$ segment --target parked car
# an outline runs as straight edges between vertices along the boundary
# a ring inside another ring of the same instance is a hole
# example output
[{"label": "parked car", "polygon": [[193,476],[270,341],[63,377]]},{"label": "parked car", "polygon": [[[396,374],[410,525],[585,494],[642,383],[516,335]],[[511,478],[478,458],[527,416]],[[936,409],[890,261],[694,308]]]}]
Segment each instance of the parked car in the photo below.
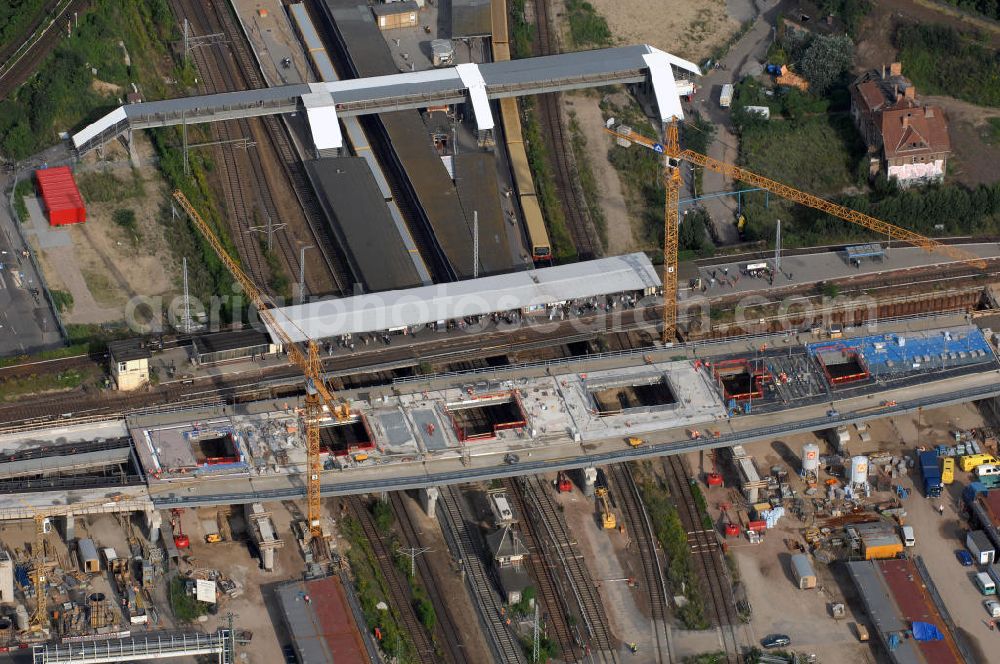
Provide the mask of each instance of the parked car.
[{"label": "parked car", "polygon": [[988,614],[993,618],[1000,618],[1000,602],[993,600],[986,600],[983,604]]},{"label": "parked car", "polygon": [[962,566],[968,567],[973,565],[974,561],[971,555],[968,551],[964,549],[960,549],[955,552],[956,557]]},{"label": "parked car", "polygon": [[505,463],[512,465],[519,463],[520,459],[519,455],[512,453],[507,453],[504,458]]},{"label": "parked car", "polygon": [[789,646],[791,642],[789,636],[782,634],[771,634],[762,639],[761,643],[764,648],[776,648]]}]

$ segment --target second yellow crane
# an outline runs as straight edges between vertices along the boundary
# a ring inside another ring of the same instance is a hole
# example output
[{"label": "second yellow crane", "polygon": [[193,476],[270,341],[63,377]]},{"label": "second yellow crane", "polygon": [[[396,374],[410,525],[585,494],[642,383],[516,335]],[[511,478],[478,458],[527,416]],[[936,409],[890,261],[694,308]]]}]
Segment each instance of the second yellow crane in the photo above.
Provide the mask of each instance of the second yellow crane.
[{"label": "second yellow crane", "polygon": [[663,322],[662,339],[664,343],[672,343],[676,336],[677,315],[679,194],[682,182],[679,165],[682,160],[718,172],[736,181],[741,181],[783,197],[794,202],[819,210],[886,236],[891,240],[900,240],[928,251],[934,251],[983,269],[986,264],[983,259],[957,247],[941,243],[933,239],[775,181],[743,168],[692,151],[680,149],[677,118],[667,124],[664,143],[660,143],[635,132],[623,132],[605,127],[606,132],[628,143],[634,143],[664,155],[664,180],[666,192],[664,223],[663,304]]},{"label": "second yellow crane", "polygon": [[[340,421],[348,420],[351,415],[348,404],[335,398],[323,380],[319,350],[315,341],[302,334],[306,341],[304,350],[289,335],[277,318],[276,310],[261,290],[243,271],[239,265],[228,253],[214,232],[179,189],[172,194],[177,201],[232,275],[237,280],[256,309],[260,318],[280,340],[291,362],[298,366],[306,378],[306,391],[304,415],[307,449],[306,485],[307,489],[307,525],[314,542],[322,538],[321,495],[320,423],[325,405],[333,419]],[[294,322],[289,320],[289,324],[295,326]]]}]

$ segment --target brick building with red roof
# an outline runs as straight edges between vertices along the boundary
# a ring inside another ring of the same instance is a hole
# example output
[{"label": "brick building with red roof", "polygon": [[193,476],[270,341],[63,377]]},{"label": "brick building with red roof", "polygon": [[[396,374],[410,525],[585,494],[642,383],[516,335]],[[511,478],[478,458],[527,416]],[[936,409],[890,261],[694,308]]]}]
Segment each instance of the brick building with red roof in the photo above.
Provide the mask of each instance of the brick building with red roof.
[{"label": "brick building with red roof", "polygon": [[901,186],[943,181],[951,148],[947,119],[941,107],[921,105],[917,100],[915,86],[902,73],[902,63],[892,63],[888,70],[872,70],[864,73],[850,86],[851,113],[868,147],[869,171],[873,177],[881,172],[891,179],[896,179]]}]

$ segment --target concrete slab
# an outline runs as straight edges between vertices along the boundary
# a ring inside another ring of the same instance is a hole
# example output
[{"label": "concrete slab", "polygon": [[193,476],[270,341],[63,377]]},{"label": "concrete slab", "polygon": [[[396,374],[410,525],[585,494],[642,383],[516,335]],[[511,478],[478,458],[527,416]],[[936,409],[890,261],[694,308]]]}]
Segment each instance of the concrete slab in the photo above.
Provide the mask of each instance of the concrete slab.
[{"label": "concrete slab", "polygon": [[27,230],[28,234],[36,237],[40,249],[49,249],[61,247],[67,247],[72,245],[72,239],[69,228],[57,227],[50,226],[41,205],[40,198],[33,196],[25,196],[24,201],[29,214],[30,225]]}]

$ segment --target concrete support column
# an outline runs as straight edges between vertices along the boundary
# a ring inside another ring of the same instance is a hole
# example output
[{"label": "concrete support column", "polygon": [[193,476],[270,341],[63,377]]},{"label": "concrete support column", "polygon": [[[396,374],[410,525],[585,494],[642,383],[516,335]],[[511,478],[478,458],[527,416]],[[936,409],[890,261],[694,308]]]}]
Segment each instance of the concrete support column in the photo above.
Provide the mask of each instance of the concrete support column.
[{"label": "concrete support column", "polygon": [[261,559],[264,570],[271,571],[274,569],[274,548],[265,548],[261,550]]},{"label": "concrete support column", "polygon": [[428,516],[433,519],[436,518],[436,503],[439,497],[439,487],[427,487],[420,489],[420,492],[419,492],[422,504]]},{"label": "concrete support column", "polygon": [[162,517],[160,512],[154,509],[151,509],[144,512],[149,541],[154,544],[158,541],[162,524]]},{"label": "concrete support column", "polygon": [[67,542],[71,541],[75,539],[75,522],[74,515],[71,513],[65,515],[65,527],[64,525],[65,538]]},{"label": "concrete support column", "polygon": [[582,469],[583,475],[583,492],[585,496],[589,497],[594,495],[597,478],[597,469],[594,467],[587,467]]}]

